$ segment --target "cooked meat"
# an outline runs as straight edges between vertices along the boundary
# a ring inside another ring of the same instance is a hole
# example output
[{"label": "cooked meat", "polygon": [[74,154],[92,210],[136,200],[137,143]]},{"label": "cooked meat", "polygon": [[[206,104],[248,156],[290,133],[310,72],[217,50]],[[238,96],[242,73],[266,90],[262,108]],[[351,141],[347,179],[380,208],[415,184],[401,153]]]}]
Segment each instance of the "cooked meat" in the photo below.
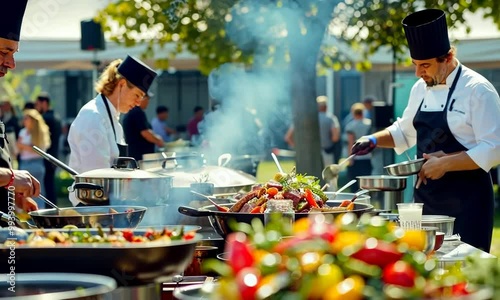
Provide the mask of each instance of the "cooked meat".
[{"label": "cooked meat", "polygon": [[246,203],[256,197],[257,197],[258,193],[259,193],[260,189],[256,190],[253,190],[245,195],[232,206],[229,211],[232,212],[239,212]]}]

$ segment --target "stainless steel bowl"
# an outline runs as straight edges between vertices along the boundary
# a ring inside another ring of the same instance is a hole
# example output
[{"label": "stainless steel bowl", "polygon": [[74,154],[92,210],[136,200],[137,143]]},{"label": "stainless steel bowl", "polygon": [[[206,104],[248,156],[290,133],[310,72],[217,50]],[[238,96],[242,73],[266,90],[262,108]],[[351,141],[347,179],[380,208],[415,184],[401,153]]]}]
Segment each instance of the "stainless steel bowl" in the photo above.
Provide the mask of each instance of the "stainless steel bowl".
[{"label": "stainless steel bowl", "polygon": [[384,167],[388,173],[389,174],[395,176],[406,176],[415,174],[419,173],[422,166],[425,162],[425,158],[421,158],[415,160],[405,161],[398,163],[392,164]]},{"label": "stainless steel bowl", "polygon": [[382,175],[373,175],[369,176],[358,176],[359,184],[360,188],[369,190],[382,191],[400,191],[406,189],[406,181],[407,177],[394,176]]},{"label": "stainless steel bowl", "polygon": [[437,231],[443,232],[445,233],[445,237],[448,237],[453,235],[454,225],[455,218],[444,215],[423,215],[422,218],[422,223],[421,221],[422,226],[437,227],[438,229]]}]

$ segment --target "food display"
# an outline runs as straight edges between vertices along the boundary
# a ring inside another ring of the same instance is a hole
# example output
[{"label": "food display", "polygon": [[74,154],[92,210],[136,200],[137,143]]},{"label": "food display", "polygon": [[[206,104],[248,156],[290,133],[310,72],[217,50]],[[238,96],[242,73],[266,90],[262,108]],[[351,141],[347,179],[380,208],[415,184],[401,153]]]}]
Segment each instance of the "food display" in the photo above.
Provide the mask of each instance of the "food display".
[{"label": "food display", "polygon": [[265,226],[256,220],[251,227],[245,226],[241,230],[228,236],[226,247],[227,262],[213,260],[206,263],[205,267],[218,273],[221,277],[211,293],[205,296],[211,299],[341,299],[457,299],[469,294],[474,299],[482,299],[474,296],[483,291],[482,287],[471,284],[459,267],[440,269],[432,254],[426,255],[422,251],[426,246],[425,233],[419,230],[406,231],[379,217],[362,216],[359,220],[353,213],[339,215],[334,221],[322,214],[314,214],[296,221],[291,233],[278,222],[270,223]]},{"label": "food display", "polygon": [[277,173],[272,180],[260,185],[254,186],[251,191],[237,198],[238,201],[230,208],[224,208],[220,209],[230,212],[255,213],[264,213],[267,201],[271,199],[293,200],[294,209],[296,213],[339,211],[346,211],[354,209],[354,203],[350,201],[344,201],[337,207],[330,207],[325,205],[328,198],[321,188],[319,179],[313,176],[302,175],[293,171],[287,174],[283,173]]},{"label": "food display", "polygon": [[[121,229],[119,230],[111,228],[105,231],[100,227],[95,230],[81,230],[72,225],[69,225],[61,230],[48,230],[46,231],[41,229],[35,230],[30,234],[23,237],[18,234],[18,238],[16,241],[16,247],[20,246],[33,247],[45,247],[68,246],[83,244],[108,244],[114,246],[121,246],[133,243],[161,243],[168,244],[172,241],[181,240],[190,240],[194,238],[196,234],[194,231],[185,232],[182,225],[175,229],[169,229],[157,230],[153,229],[141,230],[139,234],[130,229]],[[12,240],[7,240],[3,246],[9,247],[12,246]]]}]

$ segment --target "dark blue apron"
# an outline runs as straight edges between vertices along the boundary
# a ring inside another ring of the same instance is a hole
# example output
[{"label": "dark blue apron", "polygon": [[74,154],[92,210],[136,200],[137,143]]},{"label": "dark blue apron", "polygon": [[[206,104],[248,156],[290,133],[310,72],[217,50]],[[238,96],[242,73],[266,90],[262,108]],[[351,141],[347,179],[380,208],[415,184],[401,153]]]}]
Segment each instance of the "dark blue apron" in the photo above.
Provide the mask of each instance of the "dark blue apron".
[{"label": "dark blue apron", "polygon": [[[427,179],[427,184],[421,184],[419,188],[414,190],[415,202],[424,203],[423,214],[432,215],[448,215],[456,218],[454,225],[454,233],[460,234],[462,241],[488,252],[490,250],[493,226],[494,212],[494,200],[492,180],[490,174],[481,169],[476,170],[447,172],[444,176],[436,180]],[[417,158],[423,157],[423,153],[430,153],[438,151],[449,153],[468,150],[453,135],[448,125],[447,118],[447,113],[452,110],[452,106],[456,99],[452,100],[450,106],[450,99],[461,74],[462,66],[460,65],[448,94],[447,100],[443,111],[427,112],[421,110],[423,99],[412,123],[417,131]]]},{"label": "dark blue apron", "polygon": [[116,133],[114,125],[113,119],[109,106],[108,102],[102,94],[100,94],[100,96],[104,103],[108,114],[109,120],[111,124],[115,139],[115,141],[119,150],[119,157],[127,157],[128,155],[128,145],[123,145],[116,142]]}]

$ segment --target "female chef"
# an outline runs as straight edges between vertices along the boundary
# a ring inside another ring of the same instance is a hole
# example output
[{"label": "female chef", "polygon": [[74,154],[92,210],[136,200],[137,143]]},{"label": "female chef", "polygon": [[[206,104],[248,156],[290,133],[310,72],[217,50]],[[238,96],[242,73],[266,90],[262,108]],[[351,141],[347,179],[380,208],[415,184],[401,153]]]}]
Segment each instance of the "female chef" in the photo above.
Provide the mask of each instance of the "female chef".
[{"label": "female chef", "polygon": [[[69,161],[69,166],[80,173],[96,169],[111,167],[115,159],[120,156],[127,156],[127,147],[125,143],[122,126],[119,122],[119,113],[126,113],[139,104],[147,92],[157,74],[149,67],[134,57],[127,56],[125,60],[118,59],[110,63],[103,72],[95,86],[98,95],[82,107],[69,129],[68,141],[71,151]],[[70,200],[73,205],[83,205],[71,191]]]},{"label": "female chef", "polygon": [[362,155],[371,151],[375,146],[395,149],[398,154],[417,144],[417,157],[427,159],[419,173],[419,179],[424,183],[415,185],[414,195],[415,202],[424,203],[423,213],[429,215],[448,215],[456,218],[453,230],[460,235],[462,241],[485,251],[490,251],[493,225],[494,203],[492,181],[488,171],[500,162],[500,97],[492,84],[481,75],[461,64],[455,57],[455,49],[450,46],[444,12],[436,9],[426,9],[407,16],[403,21],[404,28],[416,74],[420,78],[412,88],[408,104],[401,118],[385,130],[360,138],[353,147],[352,153]]}]

